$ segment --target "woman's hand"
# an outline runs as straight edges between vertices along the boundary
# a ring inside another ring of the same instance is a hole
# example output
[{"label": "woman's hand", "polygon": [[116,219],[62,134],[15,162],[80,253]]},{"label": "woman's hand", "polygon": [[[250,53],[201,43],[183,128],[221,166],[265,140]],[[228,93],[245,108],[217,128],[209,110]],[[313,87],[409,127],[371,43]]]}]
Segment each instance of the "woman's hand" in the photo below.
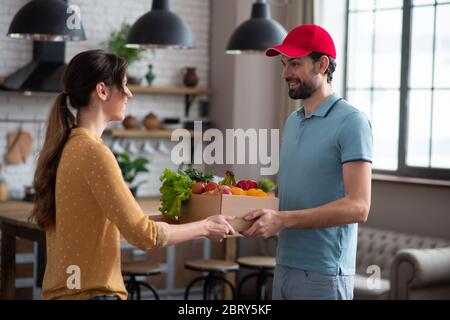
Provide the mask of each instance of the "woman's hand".
[{"label": "woman's hand", "polygon": [[219,215],[215,215],[207,218],[203,220],[205,226],[206,232],[205,236],[212,240],[221,242],[226,236],[231,235],[235,235],[236,233],[235,229],[230,225],[229,221],[234,219],[236,217],[229,216]]}]

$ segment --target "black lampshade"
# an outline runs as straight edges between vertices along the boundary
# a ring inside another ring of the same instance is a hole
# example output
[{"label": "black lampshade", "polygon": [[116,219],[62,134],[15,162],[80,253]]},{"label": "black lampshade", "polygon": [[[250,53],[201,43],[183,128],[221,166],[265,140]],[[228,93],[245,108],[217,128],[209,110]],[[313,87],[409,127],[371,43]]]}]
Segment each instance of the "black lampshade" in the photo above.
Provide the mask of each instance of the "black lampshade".
[{"label": "black lampshade", "polygon": [[68,13],[68,6],[66,2],[59,0],[32,0],[21,8],[14,17],[10,25],[7,35],[12,38],[21,38],[45,41],[78,41],[86,39],[85,32],[80,20],[75,20],[81,18],[73,14],[77,14],[70,9]]},{"label": "black lampshade", "polygon": [[236,28],[231,37],[227,46],[226,53],[230,54],[251,53],[263,53],[268,48],[282,43],[287,34],[287,32],[282,25],[271,18],[269,5],[263,1],[258,1],[253,4],[251,18]]},{"label": "black lampshade", "polygon": [[177,15],[170,11],[170,0],[153,0],[152,6],[152,10],[139,18],[132,26],[126,40],[126,46],[134,48],[175,48],[179,49],[195,47],[195,40],[192,32],[187,24]]}]

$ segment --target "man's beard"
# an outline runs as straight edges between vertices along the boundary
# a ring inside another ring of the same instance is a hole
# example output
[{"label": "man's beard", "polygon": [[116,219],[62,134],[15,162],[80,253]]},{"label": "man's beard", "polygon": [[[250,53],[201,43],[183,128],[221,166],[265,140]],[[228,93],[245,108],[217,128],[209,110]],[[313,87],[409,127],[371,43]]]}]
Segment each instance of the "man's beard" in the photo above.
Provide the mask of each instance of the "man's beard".
[{"label": "man's beard", "polygon": [[296,89],[289,89],[289,94],[290,98],[295,100],[302,99],[306,99],[312,96],[317,89],[313,81],[307,82],[302,81],[299,79],[287,79],[287,81],[290,81],[295,80],[299,82],[299,87]]}]

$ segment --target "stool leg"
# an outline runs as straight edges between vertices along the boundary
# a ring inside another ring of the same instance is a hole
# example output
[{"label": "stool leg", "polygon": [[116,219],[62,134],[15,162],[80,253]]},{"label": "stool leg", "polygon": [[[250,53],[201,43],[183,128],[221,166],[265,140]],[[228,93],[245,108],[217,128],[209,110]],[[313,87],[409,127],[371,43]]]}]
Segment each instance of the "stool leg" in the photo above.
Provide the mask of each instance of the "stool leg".
[{"label": "stool leg", "polygon": [[[269,273],[264,274],[266,275],[266,283],[267,285],[267,282],[268,278],[272,278],[273,280],[273,274],[269,272]],[[268,300],[269,299],[268,290],[268,286],[266,285],[265,296],[265,300]]]},{"label": "stool leg", "polygon": [[198,277],[191,281],[186,288],[184,298],[184,300],[188,300],[190,290],[193,285],[198,282],[202,280],[205,280],[206,277],[204,276],[200,276],[202,277]]},{"label": "stool leg", "polygon": [[214,274],[210,272],[209,272],[205,278],[205,280],[203,290],[203,300],[211,300],[211,292],[214,296],[214,289],[215,285],[214,278]]},{"label": "stool leg", "polygon": [[135,277],[132,275],[129,280],[128,280],[126,289],[128,292],[128,298],[129,300],[133,300],[134,296],[134,293],[136,289],[135,281],[136,283]]},{"label": "stool leg", "polygon": [[267,282],[269,277],[273,277],[271,273],[264,270],[260,270],[262,271],[259,273],[257,289],[258,290],[257,299],[260,300],[268,300],[268,291]]},{"label": "stool leg", "polygon": [[141,300],[141,292],[139,283],[136,281],[135,283],[137,296],[137,300]]},{"label": "stool leg", "polygon": [[203,300],[208,300],[209,292],[209,279],[207,278],[205,278],[205,280],[203,288]]},{"label": "stool leg", "polygon": [[232,292],[232,299],[235,300],[236,298],[236,290],[231,282],[224,278],[225,277],[215,275],[210,273],[209,272],[207,276],[203,276],[196,278],[189,283],[186,289],[184,299],[188,300],[190,290],[193,285],[199,281],[204,280],[203,293],[203,299],[208,301],[211,296],[211,290],[214,297],[218,297],[217,296],[214,292],[214,288],[216,283],[216,280],[220,280],[222,281],[227,285],[228,285]]},{"label": "stool leg", "polygon": [[[209,275],[208,273],[208,293],[207,300],[210,300],[215,299],[213,300],[218,300],[218,296],[216,290],[216,284],[215,282],[216,276],[212,271]],[[212,299],[211,299],[211,295],[212,295]]]},{"label": "stool leg", "polygon": [[266,285],[267,279],[264,271],[262,271],[258,274],[257,283],[257,300],[265,300],[266,294]]},{"label": "stool leg", "polygon": [[215,276],[215,280],[220,280],[224,282],[224,283],[228,285],[232,292],[232,300],[236,300],[236,290],[231,282],[225,278],[221,276]]},{"label": "stool leg", "polygon": [[139,286],[143,286],[150,290],[153,294],[155,298],[155,300],[160,300],[159,296],[156,291],[151,285],[147,283],[142,281],[138,281],[137,283]]},{"label": "stool leg", "polygon": [[214,282],[212,288],[213,298],[214,300],[218,300],[219,298],[219,297],[215,283]]},{"label": "stool leg", "polygon": [[244,284],[250,279],[258,276],[258,273],[252,273],[247,275],[239,282],[237,290],[238,299],[242,298],[241,297],[241,291]]}]

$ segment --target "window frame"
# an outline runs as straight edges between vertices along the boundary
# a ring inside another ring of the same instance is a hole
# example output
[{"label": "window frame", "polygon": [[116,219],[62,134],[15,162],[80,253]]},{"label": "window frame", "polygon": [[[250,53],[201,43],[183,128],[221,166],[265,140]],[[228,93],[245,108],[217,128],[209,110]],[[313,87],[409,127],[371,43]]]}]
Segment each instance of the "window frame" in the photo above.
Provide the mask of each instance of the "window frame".
[{"label": "window frame", "polygon": [[[408,97],[410,89],[409,87],[410,65],[411,57],[410,52],[411,48],[412,28],[412,0],[403,0],[402,14],[403,18],[402,24],[401,59],[399,101],[399,141],[397,159],[398,166],[396,170],[373,169],[374,173],[388,175],[433,179],[438,180],[450,180],[450,169],[446,169],[426,167],[419,167],[407,165],[406,161],[408,125]],[[347,91],[352,88],[348,88],[348,61],[349,39],[349,30],[350,0],[346,0],[345,34],[344,45],[345,54],[343,84],[344,98],[347,98]],[[434,20],[434,33],[436,30],[436,14]],[[439,3],[435,0],[433,5],[435,9]],[[433,57],[435,54],[436,47],[433,46]],[[435,89],[432,85],[431,92],[433,93]],[[433,71],[433,75],[435,66],[433,62]],[[371,87],[370,90],[377,89]]]}]

